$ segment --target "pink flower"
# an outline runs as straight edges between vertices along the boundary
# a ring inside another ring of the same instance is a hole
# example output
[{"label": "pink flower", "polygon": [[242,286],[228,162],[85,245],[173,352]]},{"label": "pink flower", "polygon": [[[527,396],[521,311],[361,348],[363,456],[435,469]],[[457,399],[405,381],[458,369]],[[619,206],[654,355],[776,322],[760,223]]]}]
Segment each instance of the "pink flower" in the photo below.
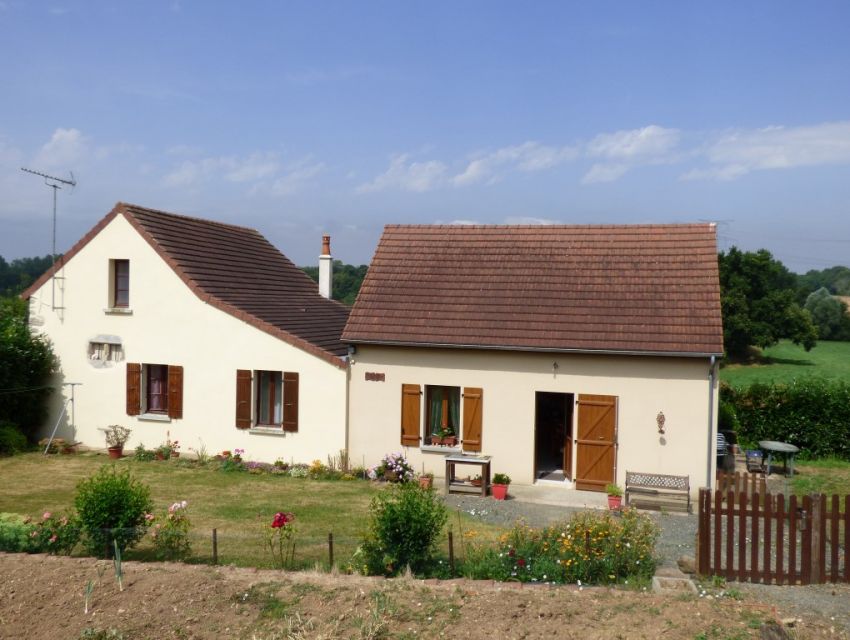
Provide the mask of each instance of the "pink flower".
[{"label": "pink flower", "polygon": [[286,526],[286,525],[294,520],[294,514],[290,513],[279,512],[275,514],[273,521],[271,525],[272,528],[281,528]]},{"label": "pink flower", "polygon": [[52,515],[51,512],[47,511],[45,512],[44,512],[43,516],[42,516],[44,520],[50,519]]},{"label": "pink flower", "polygon": [[154,520],[155,519],[155,515],[151,513],[146,513],[144,517],[146,521],[148,521],[149,522]]},{"label": "pink flower", "polygon": [[55,534],[50,537],[49,542],[52,543],[56,542],[57,538],[57,534],[56,536]]}]

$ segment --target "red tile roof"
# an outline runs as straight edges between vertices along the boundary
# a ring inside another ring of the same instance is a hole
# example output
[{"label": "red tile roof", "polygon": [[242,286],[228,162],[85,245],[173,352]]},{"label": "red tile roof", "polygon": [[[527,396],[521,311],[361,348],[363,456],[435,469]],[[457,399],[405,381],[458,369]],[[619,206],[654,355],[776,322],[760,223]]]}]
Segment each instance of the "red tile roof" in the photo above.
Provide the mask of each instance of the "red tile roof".
[{"label": "red tile roof", "polygon": [[699,355],[721,355],[723,348],[715,225],[707,224],[618,226],[543,226],[387,225],[341,339],[346,342],[527,350]]},{"label": "red tile roof", "polygon": [[[67,253],[55,268],[68,261],[117,215],[123,215],[200,299],[256,327],[338,366],[343,366],[347,347],[339,340],[350,310],[340,303],[321,297],[315,282],[255,230],[217,222],[167,213],[130,204],[118,203],[115,208]],[[53,274],[50,270],[22,295],[27,297]]]}]

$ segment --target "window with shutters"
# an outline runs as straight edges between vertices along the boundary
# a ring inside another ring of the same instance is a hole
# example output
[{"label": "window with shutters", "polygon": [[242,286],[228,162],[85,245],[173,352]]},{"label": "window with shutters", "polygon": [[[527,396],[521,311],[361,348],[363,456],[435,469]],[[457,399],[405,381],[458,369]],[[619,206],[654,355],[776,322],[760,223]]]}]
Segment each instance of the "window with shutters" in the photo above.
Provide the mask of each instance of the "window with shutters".
[{"label": "window with shutters", "polygon": [[127,415],[137,415],[143,418],[157,419],[182,418],[183,392],[183,367],[175,365],[127,363]]},{"label": "window with shutters", "polygon": [[[425,385],[424,394],[419,384],[402,384],[401,441],[402,446],[426,446],[455,448],[460,447],[466,451],[481,451],[482,441],[483,390],[480,388],[437,385]],[[420,408],[423,398],[425,403],[424,411]]]},{"label": "window with shutters", "polygon": [[249,429],[253,427],[276,429],[289,432],[298,432],[298,395],[299,373],[261,370],[237,370],[236,385],[236,427],[240,429]]}]

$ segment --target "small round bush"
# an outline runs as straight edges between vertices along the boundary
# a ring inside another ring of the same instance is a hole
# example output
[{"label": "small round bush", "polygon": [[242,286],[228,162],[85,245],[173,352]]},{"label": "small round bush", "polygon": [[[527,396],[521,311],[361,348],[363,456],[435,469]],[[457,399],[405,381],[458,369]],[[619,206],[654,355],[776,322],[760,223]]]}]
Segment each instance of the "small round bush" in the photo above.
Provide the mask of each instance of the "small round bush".
[{"label": "small round bush", "polygon": [[131,477],[128,469],[120,472],[113,466],[103,466],[95,475],[78,483],[75,505],[85,537],[85,543],[89,551],[94,555],[109,557],[112,555],[112,541],[115,540],[120,550],[134,546],[145,533],[148,522],[145,516],[152,510],[150,490],[147,486]]},{"label": "small round bush", "polygon": [[6,421],[0,421],[0,455],[14,455],[26,451],[29,447],[27,439],[24,433],[13,423]]},{"label": "small round bush", "polygon": [[415,573],[420,573],[432,563],[435,547],[447,519],[447,510],[441,498],[433,491],[421,488],[416,483],[400,483],[374,497],[370,506],[370,520],[368,533],[361,547],[365,572],[374,575],[395,575],[408,566]]}]

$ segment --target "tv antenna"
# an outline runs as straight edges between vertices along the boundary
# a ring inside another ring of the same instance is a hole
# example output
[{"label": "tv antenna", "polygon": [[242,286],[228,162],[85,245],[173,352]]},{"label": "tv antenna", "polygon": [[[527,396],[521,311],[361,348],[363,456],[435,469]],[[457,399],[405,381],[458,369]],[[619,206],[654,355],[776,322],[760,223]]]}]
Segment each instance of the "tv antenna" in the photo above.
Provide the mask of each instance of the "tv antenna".
[{"label": "tv antenna", "polygon": [[53,189],[53,214],[52,237],[52,254],[51,252],[52,263],[55,264],[56,256],[56,221],[57,199],[57,191],[62,188],[62,185],[68,185],[73,188],[77,184],[71,171],[69,180],[49,175],[45,173],[21,167],[22,171],[36,175],[44,178],[45,185]]}]

